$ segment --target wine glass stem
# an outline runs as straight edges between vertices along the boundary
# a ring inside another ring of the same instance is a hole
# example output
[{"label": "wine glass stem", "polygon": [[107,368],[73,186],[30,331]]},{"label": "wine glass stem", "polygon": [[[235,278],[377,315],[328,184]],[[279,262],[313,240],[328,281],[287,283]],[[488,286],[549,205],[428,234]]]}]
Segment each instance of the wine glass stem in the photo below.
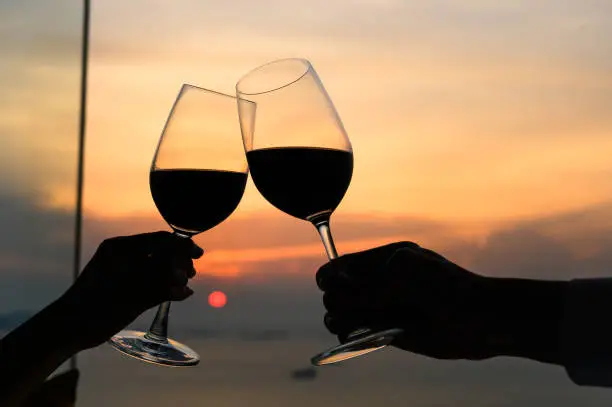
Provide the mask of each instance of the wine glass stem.
[{"label": "wine glass stem", "polygon": [[319,233],[327,254],[328,258],[331,260],[336,259],[338,256],[333,240],[329,224],[329,220],[325,220],[315,224],[315,226]]},{"label": "wine glass stem", "polygon": [[[331,260],[336,259],[338,256],[332,236],[329,224],[329,220],[325,220],[314,224],[319,233],[326,250],[328,258]],[[366,328],[361,328],[355,330],[348,335],[348,339],[354,338],[358,336],[366,334],[370,332],[370,329]]]},{"label": "wine glass stem", "polygon": [[[159,306],[155,317],[146,335],[150,339],[160,342],[167,342],[168,323],[171,301],[166,301]],[[174,231],[174,234],[179,237],[182,238],[190,239],[190,236]]]},{"label": "wine glass stem", "polygon": [[146,335],[151,339],[162,342],[167,342],[168,320],[169,312],[171,301],[166,301],[159,306],[155,317]]}]

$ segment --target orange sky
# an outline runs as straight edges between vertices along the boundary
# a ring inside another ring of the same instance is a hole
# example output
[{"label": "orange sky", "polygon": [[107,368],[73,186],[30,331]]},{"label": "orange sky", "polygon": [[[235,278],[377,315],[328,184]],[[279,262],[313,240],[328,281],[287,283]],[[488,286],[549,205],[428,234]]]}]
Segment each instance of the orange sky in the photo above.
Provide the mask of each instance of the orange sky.
[{"label": "orange sky", "polygon": [[[188,82],[232,94],[236,80],[252,67],[277,58],[296,56],[311,59],[332,98],[354,146],[355,170],[351,186],[337,214],[354,222],[337,228],[339,244],[345,252],[400,238],[422,239],[435,245],[453,237],[479,243],[500,226],[595,206],[612,200],[611,174],[612,128],[612,46],[602,39],[612,34],[606,19],[612,12],[606,4],[590,1],[559,5],[551,0],[506,4],[485,0],[466,2],[439,0],[420,4],[391,0],[324,2],[237,1],[227,5],[208,1],[120,1],[96,2],[92,18],[85,208],[88,216],[117,221],[158,216],[149,194],[148,171],[162,126],[182,82]],[[24,182],[38,190],[43,204],[63,207],[74,205],[73,179],[66,180],[73,170],[72,150],[46,134],[74,134],[77,83],[75,77],[78,48],[48,55],[22,73],[29,80],[9,87],[10,97],[1,98],[0,130],[27,136],[6,141],[13,144],[12,154],[0,153],[6,165],[20,161],[20,152],[51,169],[43,180],[30,170]],[[240,262],[311,255],[320,250],[313,230],[304,229],[310,240],[292,239],[272,242],[267,248],[242,246],[239,254],[232,252],[226,236],[217,242],[206,261],[228,274],[240,273]],[[379,236],[369,233],[340,243],[364,215],[388,219],[412,217],[448,225],[421,236],[407,227]],[[271,223],[294,222],[269,206],[250,183],[235,217],[237,222],[267,216]],[[46,39],[48,48],[79,44],[67,34]],[[29,42],[31,59],[40,44]],[[20,113],[19,106],[28,106],[27,113]],[[43,124],[53,118],[51,129]]]}]

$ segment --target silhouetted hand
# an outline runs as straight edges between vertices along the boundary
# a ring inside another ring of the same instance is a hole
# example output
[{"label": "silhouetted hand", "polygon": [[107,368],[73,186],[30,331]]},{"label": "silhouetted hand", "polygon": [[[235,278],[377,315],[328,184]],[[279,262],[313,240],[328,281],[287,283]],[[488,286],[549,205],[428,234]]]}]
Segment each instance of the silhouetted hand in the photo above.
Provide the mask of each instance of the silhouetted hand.
[{"label": "silhouetted hand", "polygon": [[130,323],[144,311],[166,300],[181,301],[193,294],[187,286],[188,279],[195,275],[192,258],[199,258],[204,252],[190,240],[181,238],[166,232],[157,232],[146,234],[108,239],[102,243],[75,283],[60,298],[49,305],[0,340],[0,406],[5,407],[18,407],[64,362],[79,351],[99,345]]},{"label": "silhouetted hand", "polygon": [[186,284],[195,274],[192,258],[200,258],[204,252],[192,240],[178,237],[168,232],[156,232],[147,234],[113,238],[104,241],[72,287],[58,300],[65,312],[70,314],[79,331],[79,348],[83,349],[99,345],[130,323],[143,312],[167,300],[182,301],[194,293]]},{"label": "silhouetted hand", "polygon": [[396,347],[439,359],[468,359],[477,360],[499,355],[520,356],[553,363],[558,363],[557,325],[561,314],[561,287],[550,282],[483,277],[466,270],[436,253],[410,242],[400,242],[341,257],[321,267],[317,274],[317,283],[324,292],[324,304],[328,311],[325,318],[326,327],[343,342],[351,331],[366,327],[375,329],[400,328],[405,332],[391,344]]}]

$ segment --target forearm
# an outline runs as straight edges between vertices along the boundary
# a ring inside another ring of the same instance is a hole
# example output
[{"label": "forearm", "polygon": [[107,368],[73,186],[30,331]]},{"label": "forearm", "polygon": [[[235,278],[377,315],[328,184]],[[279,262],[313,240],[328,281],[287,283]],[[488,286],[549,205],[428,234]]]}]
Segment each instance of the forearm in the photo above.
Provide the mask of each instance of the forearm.
[{"label": "forearm", "polygon": [[2,339],[0,343],[0,405],[4,407],[17,407],[54,371],[80,349],[74,340],[73,332],[75,321],[71,320],[70,314],[60,299],[50,305]]},{"label": "forearm", "polygon": [[501,278],[490,278],[489,303],[493,305],[488,316],[488,322],[490,326],[489,344],[494,355],[520,357],[553,364],[562,365],[563,359],[561,352],[561,328],[565,293],[568,283],[564,281],[553,281]]}]

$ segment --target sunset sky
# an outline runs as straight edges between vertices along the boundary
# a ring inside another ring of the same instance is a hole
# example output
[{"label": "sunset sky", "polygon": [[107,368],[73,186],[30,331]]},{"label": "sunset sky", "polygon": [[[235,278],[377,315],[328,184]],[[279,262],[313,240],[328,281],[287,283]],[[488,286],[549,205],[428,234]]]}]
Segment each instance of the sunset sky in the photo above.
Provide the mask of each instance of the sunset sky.
[{"label": "sunset sky", "polygon": [[[398,240],[414,240],[473,270],[485,274],[556,278],[608,275],[612,255],[612,2],[605,0],[437,0],[423,1],[401,0],[230,0],[108,0],[93,1],[89,67],[85,185],[84,260],[88,259],[103,238],[167,228],[151,200],[147,175],[163,125],[183,82],[232,94],[237,79],[254,67],[279,58],[299,57],[311,60],[339,112],[353,146],[355,165],[351,187],[331,221],[339,251],[343,254]],[[538,368],[493,364],[473,370],[431,364],[420,359],[408,364],[412,387],[404,387],[395,374],[404,368],[387,356],[327,375],[316,392],[284,385],[277,395],[278,377],[335,341],[320,324],[323,312],[313,276],[326,257],[313,227],[278,211],[266,202],[250,181],[239,208],[225,223],[195,239],[208,252],[197,264],[194,299],[172,307],[173,332],[196,337],[190,344],[203,353],[207,368],[180,374],[149,370],[104,349],[85,357],[90,405],[131,405],[149,394],[151,407],[172,394],[150,383],[172,383],[199,401],[204,376],[208,381],[207,395],[216,407],[240,405],[235,394],[252,393],[254,406],[281,405],[292,399],[295,406],[319,404],[344,391],[346,405],[398,405],[396,394],[410,394],[415,406],[576,405],[586,393],[567,391],[567,377]],[[81,1],[6,0],[0,3],[0,283],[0,308],[8,310],[38,309],[58,295],[70,282],[75,197],[81,21]],[[256,345],[243,338],[245,329],[296,328],[289,341]],[[228,302],[224,310],[210,310],[205,301],[214,289],[226,291]],[[100,398],[99,386],[106,378],[117,379],[115,400]],[[608,405],[611,399],[590,392],[594,405]],[[128,385],[112,371],[143,378]],[[357,366],[369,366],[378,380]],[[294,359],[281,359],[281,352],[289,352]],[[508,382],[522,391],[508,392]],[[278,364],[265,358],[277,354]],[[355,381],[365,385],[355,393]]]},{"label": "sunset sky", "polygon": [[[338,2],[234,1],[116,1],[93,2],[87,132],[85,213],[88,219],[102,219],[129,234],[132,223],[142,230],[164,227],[150,197],[147,174],[162,127],[180,87],[185,82],[233,94],[235,82],[249,69],[280,57],[305,57],[313,63],[333,100],[352,141],[356,164],[352,184],[335,217],[338,246],[345,252],[399,239],[417,240],[443,249],[456,239],[480,246],[494,233],[526,222],[605,207],[612,198],[609,180],[612,120],[612,48],[605,40],[612,32],[608,23],[612,6],[602,1],[561,1],[518,2],[437,0],[424,2],[354,0]],[[46,207],[67,208],[74,206],[74,147],[64,148],[58,137],[73,137],[78,87],[78,11],[67,0],[45,11],[14,1],[4,6],[10,11],[30,7],[31,33],[2,45],[8,52],[8,71],[25,79],[9,83],[0,122],[7,135],[23,133],[23,137],[2,137],[14,148],[2,165],[16,167]],[[314,232],[271,207],[249,182],[243,202],[230,220],[201,238],[209,251],[208,261],[217,262],[218,273],[240,273],[240,263],[279,257],[316,256],[322,253]],[[28,162],[45,163],[45,178],[29,167],[19,168],[19,151],[30,154]],[[264,219],[257,227],[266,247],[240,235],[255,231],[241,226]],[[19,24],[5,13],[5,27]],[[296,231],[288,236],[277,231],[285,227]],[[562,232],[551,230],[553,237],[564,239]],[[10,62],[26,68],[12,71]],[[45,115],[32,121],[31,113]],[[371,234],[363,228],[372,223]],[[391,224],[394,230],[379,230]],[[12,81],[5,74],[0,81]],[[67,22],[60,28],[57,19]]]},{"label": "sunset sky", "polygon": [[[336,216],[344,221],[335,228],[341,251],[350,251],[397,239],[412,239],[435,245],[456,235],[479,244],[491,233],[523,221],[589,209],[612,200],[609,182],[612,120],[612,48],[603,40],[612,34],[608,21],[612,7],[603,2],[514,2],[504,5],[497,1],[458,1],[406,2],[398,1],[290,2],[265,0],[261,2],[141,1],[96,3],[93,16],[86,183],[86,215],[117,220],[157,215],[148,190],[147,173],[161,129],[181,83],[186,82],[233,94],[235,82],[248,70],[273,59],[296,56],[308,58],[317,69],[345,125],[354,148],[355,168],[352,184]],[[225,237],[209,245],[210,258],[238,261],[321,253],[315,233],[270,206],[250,184],[237,213],[210,235]],[[270,219],[256,231],[271,241],[266,247],[246,242],[234,248],[235,228],[256,218]],[[378,223],[400,218],[406,226],[387,233],[352,233],[360,221]],[[420,233],[410,229],[411,219],[443,224]],[[281,226],[297,229],[294,234],[273,236]],[[60,204],[67,200],[57,188],[51,195]]]},{"label": "sunset sky", "polygon": [[[86,154],[85,217],[107,225],[107,235],[164,228],[149,193],[148,172],[161,129],[182,83],[191,83],[233,95],[236,81],[251,68],[280,57],[305,57],[313,63],[334,102],[354,147],[355,163],[353,182],[333,221],[340,251],[352,251],[399,239],[416,240],[444,251],[460,244],[481,247],[496,233],[538,220],[600,210],[612,200],[612,189],[609,184],[612,118],[612,48],[603,40],[612,33],[608,20],[612,6],[600,1],[562,1],[518,2],[437,0],[428,2],[383,1],[293,2],[266,0],[260,2],[120,1],[93,2]],[[3,182],[8,188],[34,194],[38,205],[60,211],[74,207],[74,144],[78,88],[79,10],[66,0],[51,9],[14,1],[5,4],[3,30],[22,33],[2,43],[5,55],[1,80],[7,90],[0,101],[2,137],[11,148],[2,149],[2,164],[17,174]],[[213,274],[237,275],[249,268],[239,264],[282,258],[321,256],[315,231],[271,207],[249,182],[243,201],[230,220],[198,239],[210,252],[199,268]],[[545,234],[558,240],[572,238],[567,228],[551,227]],[[253,224],[259,239],[249,239]],[[104,233],[92,231],[90,235],[104,237]]]}]

